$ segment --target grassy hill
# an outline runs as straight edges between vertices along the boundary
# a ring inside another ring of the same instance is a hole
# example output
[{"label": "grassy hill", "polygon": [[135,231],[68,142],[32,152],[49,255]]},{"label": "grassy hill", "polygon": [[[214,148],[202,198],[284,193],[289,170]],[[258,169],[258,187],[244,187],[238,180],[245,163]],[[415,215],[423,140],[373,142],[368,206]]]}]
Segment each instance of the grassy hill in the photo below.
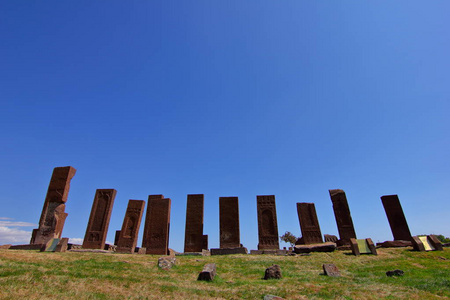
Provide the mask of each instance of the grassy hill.
[{"label": "grassy hill", "polygon": [[[158,256],[146,255],[84,253],[67,252],[63,253],[41,253],[37,251],[0,250],[0,299],[59,299],[63,298],[84,299],[262,299],[267,293],[290,299],[441,299],[450,298],[450,248],[440,252],[414,252],[407,248],[402,249],[378,249],[379,256],[352,256],[349,251],[337,251],[333,253],[313,253],[309,256],[236,255],[207,257],[197,256],[177,256],[177,265],[168,271],[160,270],[157,265]],[[217,265],[217,276],[213,282],[200,282],[196,280],[204,264],[214,261]],[[262,280],[265,269],[273,264],[281,265],[283,278],[279,280]],[[341,270],[342,277],[330,277],[322,275],[322,263],[333,263]],[[387,277],[385,271],[399,269],[404,270],[404,277]]]}]

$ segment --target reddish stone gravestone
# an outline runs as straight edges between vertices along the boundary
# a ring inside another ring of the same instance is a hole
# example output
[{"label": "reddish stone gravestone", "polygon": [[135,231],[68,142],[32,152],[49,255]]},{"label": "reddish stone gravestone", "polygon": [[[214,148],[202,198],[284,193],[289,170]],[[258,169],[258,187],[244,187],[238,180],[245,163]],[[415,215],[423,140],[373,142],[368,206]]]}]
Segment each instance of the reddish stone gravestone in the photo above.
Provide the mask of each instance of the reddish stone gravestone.
[{"label": "reddish stone gravestone", "polygon": [[356,235],[353,224],[346,196],[344,191],[339,189],[328,190],[333,204],[333,208],[337,225],[340,238],[338,242],[339,245],[350,245],[350,239],[352,238],[356,239]]},{"label": "reddish stone gravestone", "polygon": [[186,222],[185,233],[185,237],[184,252],[202,252],[203,249],[208,249],[207,242],[207,236],[203,235],[204,204],[204,194],[192,194],[187,196]]},{"label": "reddish stone gravestone", "polygon": [[162,195],[149,195],[148,200],[148,204],[146,216],[142,246],[146,248],[146,254],[168,255],[169,253],[168,247],[169,243],[170,216],[171,202],[171,198],[166,198]]},{"label": "reddish stone gravestone", "polygon": [[266,196],[257,196],[257,205],[258,227],[259,242],[258,246],[258,250],[272,249],[277,250],[279,249],[279,240],[278,231],[276,210],[275,201],[275,195],[268,195]]},{"label": "reddish stone gravestone", "polygon": [[30,244],[45,244],[50,240],[54,238],[61,238],[62,231],[64,226],[65,220],[68,214],[65,211],[65,204],[67,200],[70,187],[70,182],[76,172],[76,169],[70,166],[65,167],[60,167],[54,168],[39,222],[39,228],[33,230]]},{"label": "reddish stone gravestone", "polygon": [[303,244],[309,245],[307,244],[323,243],[322,236],[317,216],[314,203],[297,203],[297,209],[301,230],[302,234],[302,238]]},{"label": "reddish stone gravestone", "polygon": [[110,219],[115,197],[117,191],[114,189],[97,189],[91,211],[90,216],[85,235],[82,247],[86,249],[104,249]]},{"label": "reddish stone gravestone", "polygon": [[240,246],[239,216],[238,197],[219,197],[220,219],[220,248],[239,248]]},{"label": "reddish stone gravestone", "polygon": [[143,212],[145,205],[145,200],[129,200],[123,224],[120,233],[117,244],[117,248],[116,252],[121,253],[134,253],[137,244],[138,234],[142,217]]},{"label": "reddish stone gravestone", "polygon": [[412,238],[407,222],[400,203],[399,199],[397,195],[387,195],[381,197],[382,202],[393,234],[394,240],[401,240],[410,241]]}]

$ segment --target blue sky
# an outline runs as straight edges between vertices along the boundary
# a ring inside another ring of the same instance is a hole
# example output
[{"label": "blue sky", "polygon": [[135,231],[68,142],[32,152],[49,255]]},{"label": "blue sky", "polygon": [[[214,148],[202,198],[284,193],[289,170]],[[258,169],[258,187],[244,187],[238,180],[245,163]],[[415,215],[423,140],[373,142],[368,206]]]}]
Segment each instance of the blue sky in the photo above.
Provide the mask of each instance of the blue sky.
[{"label": "blue sky", "polygon": [[113,242],[115,230],[120,230],[128,199],[147,200],[148,194],[162,194],[172,199],[170,247],[178,251],[183,249],[187,194],[205,193],[205,234],[209,235],[210,247],[219,247],[219,196],[239,196],[242,244],[250,249],[257,248],[256,195],[276,195],[279,234],[288,231],[300,236],[296,202],[315,202],[322,233],[338,234],[328,189],[345,189],[358,238],[371,237],[375,242],[393,239],[380,199],[381,195],[398,194],[413,235],[435,233],[450,236],[448,187],[449,179],[450,79],[449,1],[199,1],[0,1],[0,138],[2,142],[0,161],[0,243],[26,243],[38,222],[53,168],[70,165],[76,168],[66,208],[68,218],[62,235],[76,240],[84,237],[95,190],[99,188],[115,188],[117,192],[107,239]]}]

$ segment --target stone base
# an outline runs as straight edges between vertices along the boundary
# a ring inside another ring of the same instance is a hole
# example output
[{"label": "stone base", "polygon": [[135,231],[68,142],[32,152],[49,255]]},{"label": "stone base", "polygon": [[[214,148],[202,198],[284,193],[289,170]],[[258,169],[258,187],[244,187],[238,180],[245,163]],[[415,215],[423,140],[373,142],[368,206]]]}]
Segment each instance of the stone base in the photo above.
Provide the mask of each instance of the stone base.
[{"label": "stone base", "polygon": [[112,253],[114,252],[105,250],[97,249],[77,249],[71,248],[73,249],[68,250],[68,252],[80,252],[97,253]]},{"label": "stone base", "polygon": [[0,245],[0,249],[8,249],[13,245],[9,244],[4,244],[6,245]]},{"label": "stone base", "polygon": [[[284,249],[279,249],[273,250],[273,249],[271,250],[250,250],[250,254],[253,255],[287,255],[289,251]],[[290,252],[292,252],[291,250]]]},{"label": "stone base", "polygon": [[123,247],[117,247],[116,249],[116,253],[124,253],[133,254],[135,250],[135,248]]},{"label": "stone base", "polygon": [[377,243],[376,245],[377,247],[388,248],[407,247],[413,246],[411,241],[399,240],[395,240],[393,241],[386,241],[381,243]]},{"label": "stone base", "polygon": [[238,247],[240,248],[212,248],[210,249],[211,255],[222,255],[239,254],[248,254],[247,248],[243,247]]},{"label": "stone base", "polygon": [[303,253],[318,252],[333,252],[336,248],[336,244],[331,242],[327,242],[325,243],[316,244],[302,245],[296,245],[294,248],[294,252],[299,254]]},{"label": "stone base", "polygon": [[22,245],[13,245],[8,249],[15,250],[39,250],[47,244],[24,244]]}]

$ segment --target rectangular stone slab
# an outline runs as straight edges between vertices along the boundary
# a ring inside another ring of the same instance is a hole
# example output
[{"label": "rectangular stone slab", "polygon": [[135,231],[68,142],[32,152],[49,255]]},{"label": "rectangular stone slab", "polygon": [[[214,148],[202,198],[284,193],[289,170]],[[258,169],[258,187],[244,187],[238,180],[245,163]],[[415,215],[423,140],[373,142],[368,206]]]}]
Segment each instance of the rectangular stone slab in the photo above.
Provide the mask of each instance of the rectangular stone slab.
[{"label": "rectangular stone slab", "polygon": [[200,252],[204,249],[209,249],[204,244],[203,226],[204,212],[204,194],[192,194],[187,196],[186,220],[185,233],[185,237],[184,252]]},{"label": "rectangular stone slab", "polygon": [[219,197],[220,221],[220,248],[239,248],[240,246],[239,214],[238,197]]},{"label": "rectangular stone slab", "polygon": [[322,236],[317,216],[314,203],[297,203],[297,210],[304,244],[310,244],[323,243]]},{"label": "rectangular stone slab", "polygon": [[116,252],[121,253],[134,253],[137,243],[139,230],[143,212],[145,205],[145,200],[129,200],[123,223],[118,240]]},{"label": "rectangular stone slab", "polygon": [[85,235],[82,247],[86,249],[104,249],[107,234],[111,215],[115,197],[117,191],[114,189],[97,189],[95,195],[91,211],[90,216]]},{"label": "rectangular stone slab", "polygon": [[70,166],[65,167],[60,167],[54,168],[44,203],[39,223],[39,228],[33,230],[30,244],[45,244],[50,240],[54,238],[60,238],[62,233],[67,213],[65,213],[65,203],[67,202],[70,186],[70,182],[76,173],[76,169]]},{"label": "rectangular stone slab", "polygon": [[399,199],[397,195],[386,195],[381,197],[382,203],[384,208],[390,225],[394,240],[401,240],[410,241],[412,237],[401,205]]},{"label": "rectangular stone slab", "polygon": [[275,199],[275,195],[261,195],[257,197],[257,206],[258,228],[258,234],[259,240],[258,249],[262,250],[266,249],[275,250],[279,249],[279,241],[276,210]]},{"label": "rectangular stone slab", "polygon": [[428,238],[428,240],[431,246],[432,246],[438,251],[443,251],[443,246],[439,239],[434,235],[429,235]]},{"label": "rectangular stone slab", "polygon": [[339,189],[329,190],[330,197],[333,204],[333,208],[337,225],[341,243],[339,244],[349,244],[350,238],[356,238],[356,234],[354,228],[353,223],[348,204],[346,196],[344,191]]},{"label": "rectangular stone slab", "polygon": [[171,204],[171,198],[166,198],[162,195],[149,195],[148,200],[148,204],[142,246],[146,248],[146,253],[149,254],[168,255],[169,253],[168,247],[169,243],[170,216]]}]

